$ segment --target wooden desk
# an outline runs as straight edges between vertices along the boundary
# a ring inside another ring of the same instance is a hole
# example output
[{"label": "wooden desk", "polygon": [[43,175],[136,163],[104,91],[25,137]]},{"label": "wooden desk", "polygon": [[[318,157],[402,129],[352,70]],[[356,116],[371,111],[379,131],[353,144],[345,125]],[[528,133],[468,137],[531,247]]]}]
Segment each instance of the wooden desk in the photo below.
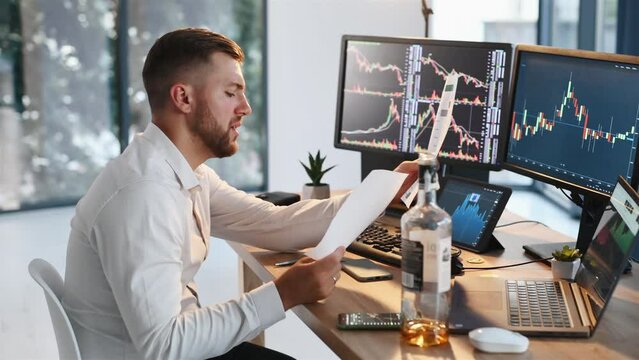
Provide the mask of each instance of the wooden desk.
[{"label": "wooden desk", "polygon": [[[345,331],[335,328],[338,312],[399,312],[401,291],[400,268],[386,266],[393,275],[395,280],[369,283],[360,283],[343,273],[334,291],[329,298],[319,303],[297,306],[291,310],[323,341],[342,359],[408,359],[428,357],[467,359],[471,358],[482,359],[507,358],[520,359],[639,359],[639,276],[624,275],[616,289],[614,295],[594,336],[588,339],[548,338],[531,338],[528,352],[521,354],[486,354],[474,349],[465,335],[451,335],[449,344],[425,349],[402,344],[398,331]],[[522,245],[528,243],[574,241],[570,238],[538,224],[524,223],[495,230],[495,235],[504,246],[505,250],[480,255],[465,251],[461,255],[466,267],[502,265],[531,260],[523,252]],[[270,281],[288,269],[274,267],[274,263],[292,258],[295,254],[276,253],[229,242],[230,246],[237,252],[244,263],[245,291],[256,287],[255,276],[260,283]],[[498,270],[500,274],[513,272],[518,276],[551,278],[550,269],[547,265],[536,263],[508,269]],[[506,223],[522,219],[506,211],[499,223]],[[475,276],[489,273],[498,274],[497,270],[485,271],[467,270],[465,276]],[[485,263],[480,265],[470,264],[464,260],[478,257],[484,259]],[[359,257],[347,252],[345,256],[354,258]]]}]

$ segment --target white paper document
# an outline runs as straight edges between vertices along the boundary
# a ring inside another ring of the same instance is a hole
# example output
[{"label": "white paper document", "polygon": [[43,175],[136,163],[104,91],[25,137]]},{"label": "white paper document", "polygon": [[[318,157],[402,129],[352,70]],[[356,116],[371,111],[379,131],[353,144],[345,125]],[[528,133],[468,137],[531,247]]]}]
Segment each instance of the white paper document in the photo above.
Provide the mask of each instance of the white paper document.
[{"label": "white paper document", "polygon": [[340,246],[347,246],[356,239],[359,234],[381,214],[393,198],[408,174],[384,170],[373,170],[356,189],[352,191],[339,210],[329,226],[327,231],[318,245],[306,253],[310,257],[317,260],[327,256]]},{"label": "white paper document", "polygon": [[412,203],[418,192],[418,180],[416,180],[406,192],[401,196],[401,200],[405,205],[408,208],[410,208]]},{"label": "white paper document", "polygon": [[428,145],[428,151],[438,156],[451,124],[456,92],[457,83],[460,75],[453,70],[450,74],[447,75],[445,84],[442,90],[442,94]]},{"label": "white paper document", "polygon": [[[446,76],[446,80],[440,100],[440,102],[429,141],[428,151],[438,156],[451,123],[457,85],[460,75],[454,70]],[[418,192],[418,181],[416,180],[408,190],[402,195],[401,199],[406,206],[410,207]]]}]

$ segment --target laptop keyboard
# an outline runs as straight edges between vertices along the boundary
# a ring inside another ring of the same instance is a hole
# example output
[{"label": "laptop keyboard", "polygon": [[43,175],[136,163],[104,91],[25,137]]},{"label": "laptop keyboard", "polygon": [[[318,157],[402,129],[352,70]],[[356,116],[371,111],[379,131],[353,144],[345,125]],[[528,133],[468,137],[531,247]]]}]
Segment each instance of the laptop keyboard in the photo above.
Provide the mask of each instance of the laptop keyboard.
[{"label": "laptop keyboard", "polygon": [[564,298],[559,283],[554,281],[517,281],[507,280],[506,285],[508,297],[509,315],[510,326],[535,327],[571,327],[571,324]]}]

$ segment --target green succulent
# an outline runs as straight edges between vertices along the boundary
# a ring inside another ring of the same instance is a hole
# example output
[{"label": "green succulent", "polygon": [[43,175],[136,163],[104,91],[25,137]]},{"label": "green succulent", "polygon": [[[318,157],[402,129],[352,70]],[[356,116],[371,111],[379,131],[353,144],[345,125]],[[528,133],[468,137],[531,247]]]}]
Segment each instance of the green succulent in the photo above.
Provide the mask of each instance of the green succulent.
[{"label": "green succulent", "polygon": [[308,165],[307,165],[300,161],[300,164],[303,166],[311,180],[311,184],[314,186],[322,185],[321,180],[324,175],[330,170],[334,168],[337,165],[334,165],[326,169],[323,169],[323,164],[326,157],[327,156],[321,157],[319,149],[314,157],[309,151],[308,156]]},{"label": "green succulent", "polygon": [[565,262],[571,262],[581,257],[581,253],[580,253],[579,249],[568,247],[570,246],[566,245],[561,249],[559,249],[553,252],[552,255],[555,260]]}]

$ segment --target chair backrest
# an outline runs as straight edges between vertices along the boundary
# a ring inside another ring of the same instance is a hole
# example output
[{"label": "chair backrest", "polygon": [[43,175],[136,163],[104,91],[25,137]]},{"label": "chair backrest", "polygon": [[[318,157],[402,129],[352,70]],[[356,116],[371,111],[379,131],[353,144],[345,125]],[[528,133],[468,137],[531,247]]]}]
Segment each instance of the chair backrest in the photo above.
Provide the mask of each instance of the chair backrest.
[{"label": "chair backrest", "polygon": [[30,276],[43,288],[54,330],[60,359],[80,359],[80,353],[76,338],[73,329],[66,313],[60,301],[63,289],[63,282],[61,277],[55,268],[49,263],[42,259],[33,259],[28,266]]}]

